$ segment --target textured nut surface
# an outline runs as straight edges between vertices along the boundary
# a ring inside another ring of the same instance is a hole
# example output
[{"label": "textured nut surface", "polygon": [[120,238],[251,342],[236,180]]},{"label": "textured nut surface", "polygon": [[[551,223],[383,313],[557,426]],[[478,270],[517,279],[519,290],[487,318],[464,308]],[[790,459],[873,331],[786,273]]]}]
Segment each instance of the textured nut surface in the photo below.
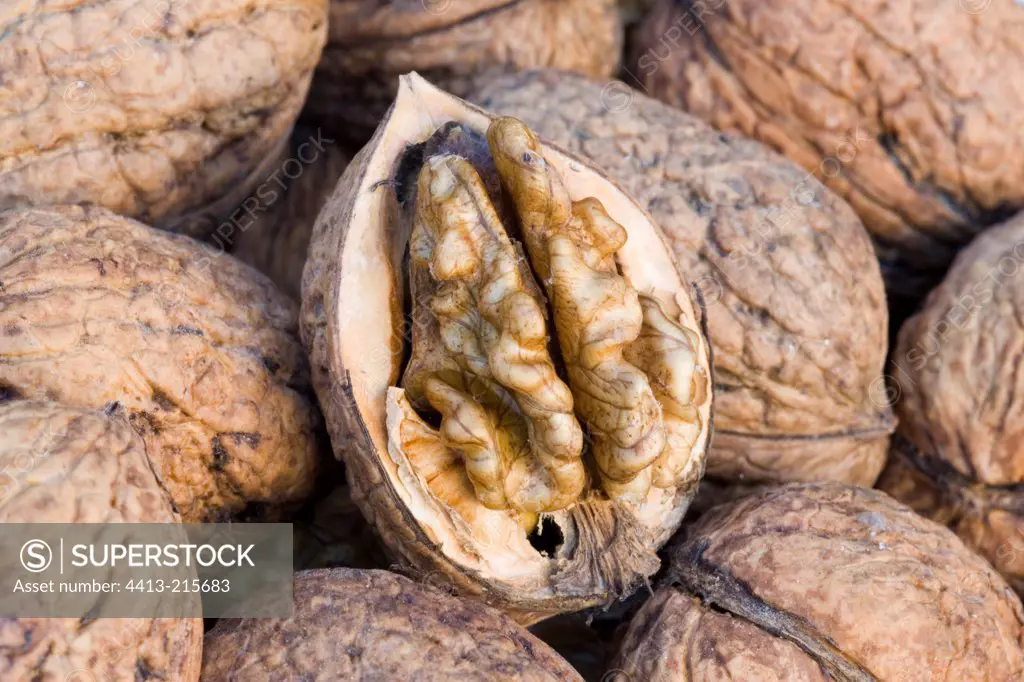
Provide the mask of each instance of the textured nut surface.
[{"label": "textured nut surface", "polygon": [[289,148],[270,166],[270,174],[256,188],[255,196],[247,197],[233,214],[236,223],[227,227],[233,246],[231,252],[236,258],[253,266],[270,277],[280,290],[298,301],[301,296],[301,281],[308,245],[318,213],[332,192],[349,160],[332,139],[326,139],[320,130],[297,126],[291,138]]},{"label": "textured nut surface", "polygon": [[879,394],[886,351],[887,311],[878,266],[867,235],[849,207],[791,163],[751,141],[720,135],[690,116],[624,88],[620,90],[558,72],[542,71],[507,76],[484,84],[473,97],[485,108],[521,118],[544,138],[596,162],[650,213],[669,239],[680,267],[703,290],[715,365],[715,437],[706,473],[733,483],[826,479],[871,486],[883,466],[893,421],[887,401]]},{"label": "textured nut surface", "polygon": [[124,413],[143,438],[158,477],[184,519],[195,520],[223,515],[251,503],[277,504],[301,499],[312,490],[316,460],[315,428],[320,419],[309,393],[308,367],[296,334],[297,310],[266,278],[231,258],[186,237],[164,233],[98,208],[67,207],[6,212],[0,219],[0,392]]},{"label": "textured nut surface", "polygon": [[966,548],[950,531],[917,515],[881,492],[831,483],[786,485],[706,513],[669,551],[671,564],[666,584],[642,609],[630,625],[613,666],[636,680],[884,680],[896,682],[947,680],[1007,682],[1024,676],[1024,613],[1018,598],[990,565]]},{"label": "textured nut surface", "polygon": [[890,371],[898,389],[899,434],[909,441],[909,448],[894,443],[894,459],[879,485],[920,512],[954,526],[963,539],[994,563],[1020,591],[1024,586],[1024,560],[1019,533],[1024,524],[1024,494],[1014,488],[1024,482],[1024,457],[1019,446],[1024,433],[1024,410],[1018,401],[1024,386],[1019,364],[1024,354],[1024,281],[1018,271],[1024,256],[1024,218],[1017,217],[981,235],[957,257],[944,282],[929,295],[922,309],[901,328]]},{"label": "textured nut surface", "polygon": [[338,569],[304,571],[295,575],[295,614],[288,620],[224,620],[206,636],[203,658],[203,682],[242,680],[257,682],[285,679],[442,680],[580,680],[579,675],[544,643],[500,613],[478,603],[459,599],[387,572]]},{"label": "textured nut surface", "polygon": [[[29,401],[12,401],[0,404],[0,462],[5,493],[0,499],[0,523],[174,523],[178,519],[151,470],[144,443],[125,422],[100,412]],[[135,682],[139,676],[191,682],[199,679],[203,624],[201,619],[4,619],[0,620],[0,679],[63,682],[75,679],[99,679],[115,682]]]},{"label": "textured nut surface", "polygon": [[[304,274],[302,332],[336,454],[345,461],[355,501],[381,536],[397,565],[417,575],[446,575],[454,588],[507,610],[523,621],[608,602],[631,592],[658,569],[657,549],[680,523],[701,473],[711,426],[708,349],[696,308],[661,233],[636,203],[589,163],[537,141],[518,121],[501,120],[439,90],[415,74],[404,75],[397,100],[369,145],[355,157],[317,221]],[[608,477],[630,483],[652,473],[635,499],[609,490],[590,445],[621,432],[643,436],[652,420],[642,419],[639,384],[604,380],[629,364],[651,390],[663,391],[655,411],[698,427],[666,438],[664,477],[653,476],[662,462],[640,461],[640,473],[606,466]],[[564,465],[575,477],[580,460],[564,385],[570,386],[573,413],[592,435],[583,452],[585,485],[534,487],[530,477],[518,480],[487,467],[539,462],[552,472]],[[582,403],[589,401],[622,411],[623,419],[602,435]],[[568,366],[578,363],[601,389],[578,391]],[[442,144],[448,134],[472,144],[467,148]],[[511,492],[530,504],[505,504]],[[494,127],[515,128],[493,136]]]},{"label": "textured nut surface", "polygon": [[[532,513],[564,509],[579,499],[586,485],[581,422],[589,429],[591,454],[604,490],[612,497],[642,503],[652,484],[674,486],[702,429],[698,407],[708,395],[708,378],[697,361],[700,339],[667,316],[655,298],[637,292],[617,268],[614,257],[627,241],[627,230],[610,218],[596,197],[571,201],[559,173],[545,160],[536,137],[516,118],[492,121],[485,140],[458,126],[443,128],[427,142],[417,184],[415,201],[410,249],[414,336],[410,361],[401,381],[413,402],[427,405],[441,414],[440,440],[461,455],[477,496],[490,509],[510,508]],[[518,224],[499,215],[500,200],[489,195],[489,186],[503,187],[514,209],[524,246],[508,233]],[[552,353],[547,320],[549,314],[558,345]],[[555,357],[565,366],[566,381],[558,375]],[[543,285],[551,311],[532,275]]]},{"label": "textured nut surface", "polygon": [[770,144],[814,173],[853,206],[878,242],[888,285],[904,294],[922,294],[971,236],[1024,205],[1024,142],[1019,133],[1024,123],[1024,9],[1014,0],[957,3],[940,0],[857,1],[851,0],[739,0],[693,3],[661,0],[644,21],[628,64],[651,95],[684,108],[724,130],[741,132]]},{"label": "textured nut surface", "polygon": [[0,102],[0,209],[52,203],[86,203],[99,205],[162,227],[197,234],[211,226],[205,214],[231,210],[261,162],[287,134],[300,109],[326,37],[326,0],[71,0],[64,2],[13,1],[0,10],[0,70],[4,75],[4,95]]},{"label": "textured nut surface", "polygon": [[414,70],[451,93],[462,96],[472,76],[486,72],[496,73],[514,69],[553,67],[600,77],[610,76],[618,66],[622,49],[622,27],[615,0],[405,0],[398,2],[353,0],[332,0],[330,4],[330,35],[312,87],[307,111],[340,134],[367,140],[396,94],[399,74]]}]

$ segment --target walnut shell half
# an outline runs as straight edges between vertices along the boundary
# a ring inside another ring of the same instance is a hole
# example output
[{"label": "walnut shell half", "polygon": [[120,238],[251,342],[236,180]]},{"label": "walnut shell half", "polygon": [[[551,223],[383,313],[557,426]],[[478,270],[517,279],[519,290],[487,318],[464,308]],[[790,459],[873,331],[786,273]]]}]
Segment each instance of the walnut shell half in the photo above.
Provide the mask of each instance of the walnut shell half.
[{"label": "walnut shell half", "polygon": [[713,510],[700,519],[669,552],[671,564],[665,584],[644,606],[630,624],[607,680],[645,682],[734,679],[764,682],[865,682],[884,679],[888,682],[1007,682],[1024,677],[1024,612],[1017,597],[996,572],[946,529],[917,515],[881,492],[831,483],[787,485]]},{"label": "walnut shell half", "polygon": [[384,3],[380,0],[330,0],[329,40],[315,77],[305,113],[341,136],[346,136],[362,144],[370,137],[395,95],[398,75],[415,70],[446,90],[462,97],[470,78],[481,73],[531,68],[553,67],[600,77],[610,76],[619,65],[622,49],[622,26],[615,0],[402,0]]},{"label": "walnut shell half", "polygon": [[[0,523],[174,523],[179,520],[151,470],[144,443],[126,422],[103,413],[39,402],[15,400],[0,404],[0,481],[4,492],[0,500]],[[136,618],[62,619],[0,618],[0,679],[45,682],[71,682],[91,680],[126,682],[149,678],[195,682],[199,679],[203,624],[201,619],[156,619]]]},{"label": "walnut shell half", "polygon": [[711,0],[692,2],[661,0],[641,25],[628,64],[647,93],[684,108],[723,130],[738,131],[770,144],[803,166],[849,202],[876,239],[888,286],[901,295],[920,296],[940,277],[959,247],[1024,204],[1024,40],[1024,7],[1013,0],[895,0],[884,3],[845,0]]},{"label": "walnut shell half", "polygon": [[652,219],[594,167],[538,140],[518,120],[493,117],[410,74],[402,78],[397,100],[370,143],[355,157],[317,221],[304,276],[302,334],[312,360],[315,384],[337,454],[345,460],[355,500],[401,562],[419,573],[444,573],[458,588],[528,618],[600,604],[632,590],[659,567],[656,551],[679,523],[702,471],[712,421],[708,348],[684,280]]},{"label": "walnut shell half", "polygon": [[715,434],[706,475],[737,490],[742,485],[792,481],[835,480],[870,487],[883,467],[894,420],[881,383],[887,347],[887,313],[881,276],[868,236],[848,206],[798,167],[755,142],[717,133],[699,120],[626,88],[621,82],[602,84],[552,70],[510,75],[482,84],[473,100],[489,110],[520,118],[541,136],[599,165],[650,213],[668,238],[678,263],[703,291],[714,357],[716,387]]},{"label": "walnut shell half", "polygon": [[10,211],[0,215],[0,393],[124,413],[144,440],[158,478],[185,521],[222,517],[251,503],[275,505],[301,500],[312,491],[316,474],[318,413],[311,397],[306,358],[296,336],[297,308],[257,271],[188,237],[158,231],[100,208],[60,207]]},{"label": "walnut shell half", "polygon": [[150,224],[198,236],[205,233],[255,186],[262,162],[284,142],[301,107],[326,38],[326,0],[69,0],[58,3],[6,2],[0,14],[0,70],[4,81],[0,110],[0,210],[55,203],[99,205]]},{"label": "walnut shell half", "polygon": [[504,615],[478,603],[459,600],[436,589],[411,582],[403,577],[379,570],[325,569],[297,572],[294,587],[295,614],[288,620],[258,619],[222,620],[205,638],[202,675],[203,682],[267,682],[285,679],[446,681],[451,680],[580,682],[580,676],[546,645]]},{"label": "walnut shell half", "polygon": [[1024,285],[1020,272],[1024,257],[1024,215],[986,232],[959,254],[942,284],[930,294],[921,310],[901,327],[890,370],[899,398],[897,405],[902,439],[895,442],[891,460],[878,485],[920,512],[953,527],[965,542],[989,559],[1020,592],[1024,593],[1024,490],[1024,454],[1020,446],[1024,433],[1024,409],[1019,400],[1024,384],[1019,364],[1024,356]]}]

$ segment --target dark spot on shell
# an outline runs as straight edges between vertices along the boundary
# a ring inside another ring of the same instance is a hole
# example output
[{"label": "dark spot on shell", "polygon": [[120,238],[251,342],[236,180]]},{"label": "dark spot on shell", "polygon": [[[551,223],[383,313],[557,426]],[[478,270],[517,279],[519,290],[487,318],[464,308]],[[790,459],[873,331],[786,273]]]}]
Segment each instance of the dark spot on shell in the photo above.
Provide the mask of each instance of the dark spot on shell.
[{"label": "dark spot on shell", "polygon": [[22,334],[23,330],[19,327],[12,323],[8,323],[10,324],[5,325],[3,331],[5,336],[17,336]]},{"label": "dark spot on shell", "polygon": [[272,374],[277,372],[281,368],[281,364],[272,358],[268,357],[264,355],[261,355],[261,361],[265,369]]},{"label": "dark spot on shell", "polygon": [[106,403],[102,409],[103,413],[107,416],[112,416],[120,409],[120,405],[119,401],[112,401],[107,403]]},{"label": "dark spot on shell", "polygon": [[261,441],[261,434],[250,432],[229,432],[229,433],[222,434],[231,437],[235,444],[238,445],[244,444],[250,448],[257,448]]},{"label": "dark spot on shell", "polygon": [[532,643],[518,632],[512,631],[509,634],[511,640],[518,646],[525,651],[531,656],[535,656],[535,654]]},{"label": "dark spot on shell", "polygon": [[98,271],[101,276],[106,276],[107,273],[104,262],[100,259],[96,258],[93,258],[89,261],[97,266]]},{"label": "dark spot on shell", "polygon": [[150,679],[162,679],[163,676],[155,674],[145,661],[140,658],[136,660],[135,681],[138,682],[143,682]]},{"label": "dark spot on shell", "polygon": [[699,216],[704,217],[711,214],[711,205],[705,201],[698,193],[690,191],[685,198],[687,205]]},{"label": "dark spot on shell", "polygon": [[8,402],[14,400],[24,398],[23,394],[16,388],[8,384],[0,383],[0,403]]},{"label": "dark spot on shell", "polygon": [[212,442],[213,468],[216,471],[222,471],[228,459],[228,453],[220,441],[220,435],[214,437]]},{"label": "dark spot on shell", "polygon": [[172,330],[172,334],[176,335],[205,336],[202,330],[186,325],[179,325]]},{"label": "dark spot on shell", "polygon": [[160,430],[151,415],[143,411],[132,413],[129,417],[129,422],[135,431],[142,436],[158,434]]},{"label": "dark spot on shell", "polygon": [[165,411],[172,411],[176,407],[174,403],[166,393],[159,389],[154,389],[151,395],[151,399],[156,403],[159,408]]}]

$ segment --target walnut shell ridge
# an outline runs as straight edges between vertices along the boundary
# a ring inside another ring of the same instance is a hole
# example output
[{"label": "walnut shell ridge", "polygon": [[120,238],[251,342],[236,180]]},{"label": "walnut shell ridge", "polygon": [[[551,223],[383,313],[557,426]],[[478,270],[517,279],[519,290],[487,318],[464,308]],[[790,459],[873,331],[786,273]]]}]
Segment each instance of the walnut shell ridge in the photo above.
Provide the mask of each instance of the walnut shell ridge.
[{"label": "walnut shell ridge", "polygon": [[6,96],[0,106],[0,209],[56,203],[95,204],[160,227],[200,236],[247,194],[259,176],[259,166],[286,138],[301,108],[326,37],[326,0],[142,0],[72,0],[57,7],[34,3],[16,3],[0,17],[0,69],[4,74]]},{"label": "walnut shell ridge", "polygon": [[0,394],[50,400],[81,407],[104,408],[125,416],[142,437],[159,480],[185,521],[220,518],[251,504],[278,505],[303,500],[312,490],[316,473],[319,414],[311,396],[307,361],[297,338],[297,308],[262,275],[230,257],[184,236],[162,232],[99,208],[59,207],[0,213]]},{"label": "walnut shell ridge", "polygon": [[314,80],[305,114],[341,135],[349,135],[361,144],[369,139],[395,95],[398,75],[415,70],[450,93],[463,97],[472,77],[482,73],[497,73],[517,69],[551,67],[602,77],[610,76],[618,67],[622,50],[622,24],[615,0],[405,0],[398,2],[331,0],[329,38]]},{"label": "walnut shell ridge", "polygon": [[[144,443],[125,421],[102,412],[66,407],[52,403],[14,400],[0,403],[0,465],[5,473],[5,494],[0,500],[0,523],[177,523],[178,517],[153,474]],[[202,619],[42,618],[0,619],[0,679],[51,682],[85,679],[134,682],[142,671],[149,677],[195,682],[199,680],[203,627]]]},{"label": "walnut shell ridge", "polygon": [[883,467],[894,422],[881,378],[887,347],[887,306],[878,264],[863,226],[845,203],[796,166],[753,141],[718,133],[697,119],[629,89],[622,82],[599,83],[556,71],[535,71],[482,82],[472,99],[488,109],[521,118],[543,137],[599,165],[652,215],[672,246],[679,266],[703,292],[715,367],[715,436],[707,465],[706,476],[731,485],[829,479],[870,487]]},{"label": "walnut shell ridge", "polygon": [[206,637],[203,658],[203,681],[214,682],[243,679],[253,682],[287,679],[480,680],[580,681],[579,675],[545,644],[504,615],[477,602],[463,600],[382,570],[325,569],[297,572],[294,587],[295,613],[287,620],[246,619],[221,621]]},{"label": "walnut shell ridge", "polygon": [[631,622],[612,666],[621,680],[678,681],[720,679],[817,682],[885,680],[895,682],[955,680],[995,682],[1020,679],[1024,672],[1024,613],[1018,598],[993,568],[963,545],[948,529],[920,517],[882,492],[831,483],[790,484],[712,510],[686,531],[669,551],[671,564],[665,582]]},{"label": "walnut shell ridge", "polygon": [[978,233],[1024,206],[1024,142],[1019,133],[1024,124],[1024,8],[1012,0],[958,3],[939,0],[901,0],[883,3],[824,0],[742,0],[689,3],[661,0],[643,22],[627,64],[646,90],[655,97],[681,107],[727,131],[738,131],[769,144],[814,173],[854,207],[876,240],[888,287],[902,296],[921,296],[941,276],[958,249]]},{"label": "walnut shell ridge", "polygon": [[889,369],[899,398],[896,408],[900,423],[890,463],[878,485],[920,512],[954,528],[964,541],[991,561],[1021,593],[1024,589],[1024,560],[1018,533],[1024,528],[1024,495],[1018,487],[1024,482],[1024,458],[1019,448],[1023,411],[1018,400],[1024,381],[1017,367],[1024,353],[1024,333],[1019,322],[1024,308],[1024,291],[1019,272],[1024,256],[1024,218],[1018,217],[985,232],[958,255],[944,281],[929,296],[920,311],[902,325]]}]

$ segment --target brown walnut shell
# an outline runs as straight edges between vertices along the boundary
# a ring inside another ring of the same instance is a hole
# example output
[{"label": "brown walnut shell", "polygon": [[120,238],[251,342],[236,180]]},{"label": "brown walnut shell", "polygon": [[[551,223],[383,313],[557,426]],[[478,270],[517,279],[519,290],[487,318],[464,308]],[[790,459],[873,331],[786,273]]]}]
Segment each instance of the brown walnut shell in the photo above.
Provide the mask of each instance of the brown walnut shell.
[{"label": "brown walnut shell", "polygon": [[384,2],[380,0],[331,0],[328,44],[316,73],[306,113],[339,135],[346,135],[361,144],[369,138],[395,96],[398,75],[414,70],[451,93],[463,97],[470,79],[481,73],[531,68],[550,67],[601,77],[610,76],[619,66],[622,49],[622,26],[615,0],[405,0]]},{"label": "brown walnut shell", "polygon": [[97,204],[150,224],[195,236],[205,233],[249,191],[262,163],[286,138],[301,107],[326,37],[326,0],[140,0],[72,0],[55,6],[18,1],[0,16],[0,70],[4,75],[4,97],[0,109],[0,209],[56,203]]},{"label": "brown walnut shell", "polygon": [[981,235],[957,257],[944,282],[929,295],[922,309],[901,328],[890,371],[899,400],[896,406],[900,424],[890,463],[878,485],[921,513],[952,526],[964,541],[991,561],[1019,592],[1024,593],[1024,456],[1020,448],[1024,411],[1017,398],[1024,385],[1018,366],[1024,352],[1024,337],[1019,320],[1024,311],[1024,290],[1019,271],[1024,260],[1024,217],[1018,217]]},{"label": "brown walnut shell", "polygon": [[320,420],[310,392],[308,366],[296,333],[298,309],[263,276],[243,264],[189,238],[159,231],[99,208],[61,207],[0,213],[0,393],[122,412],[143,438],[157,476],[182,517],[188,521],[220,517],[252,503],[275,505],[301,500],[311,492],[315,478],[317,451],[315,432]]},{"label": "brown walnut shell", "polygon": [[628,64],[647,93],[687,110],[726,131],[738,131],[769,144],[805,167],[851,204],[876,240],[887,284],[900,295],[921,295],[938,279],[959,248],[980,231],[1024,206],[1024,142],[1019,133],[1024,124],[1024,8],[1012,0],[898,0],[886,3],[839,0],[711,0],[699,2],[660,1],[643,23]]},{"label": "brown walnut shell", "polygon": [[579,675],[545,644],[504,615],[481,604],[459,599],[385,571],[341,569],[323,569],[297,573],[294,587],[295,613],[287,620],[250,619],[221,621],[205,638],[202,675],[204,682],[239,680],[262,682],[285,679],[376,680],[422,680],[426,682],[449,680],[511,681],[580,681]]},{"label": "brown walnut shell", "polygon": [[226,242],[234,256],[263,272],[285,293],[299,301],[302,272],[314,223],[320,210],[331,194],[349,160],[332,139],[325,138],[322,131],[300,126],[294,131],[288,148],[271,167],[272,171],[258,187],[254,197],[247,197],[225,224]]},{"label": "brown walnut shell", "polygon": [[[664,449],[682,462],[678,479],[653,485],[640,499],[614,502],[597,489],[593,460],[587,459],[587,483],[574,502],[542,512],[533,537],[527,537],[528,515],[488,505],[469,483],[457,444],[419,417],[410,402],[411,387],[397,387],[405,365],[416,366],[420,350],[416,343],[438,325],[406,318],[403,301],[420,311],[421,299],[408,296],[410,232],[401,217],[410,174],[432,172],[440,156],[427,157],[426,147],[440,132],[451,131],[457,139],[472,140],[508,123],[439,90],[415,74],[403,76],[398,98],[371,142],[352,161],[317,221],[303,280],[302,335],[311,357],[315,385],[337,455],[345,461],[354,499],[400,564],[415,574],[445,576],[456,589],[492,603],[526,621],[607,602],[632,591],[659,567],[656,551],[679,524],[698,481],[711,428],[708,348],[688,289],[665,242],[648,215],[592,165],[546,144],[508,160],[559,174],[566,199],[598,199],[626,242],[613,255],[610,271],[595,275],[602,281],[618,281],[661,310],[690,347],[686,366],[703,381],[699,399],[689,407],[696,422],[692,446]],[[624,405],[632,404],[634,382],[611,382],[607,384]],[[487,313],[474,301],[461,328],[468,328]],[[529,259],[512,258],[514,276],[528,278]],[[568,415],[540,408],[544,420],[573,416],[570,396]],[[483,200],[461,202],[455,210],[473,211]],[[597,310],[597,319],[622,310],[615,305]],[[652,398],[658,415],[676,409]],[[668,377],[680,368],[668,362],[660,368]],[[611,333],[619,333],[628,321],[622,314]],[[502,319],[502,323],[527,319],[517,314]],[[447,352],[451,338],[432,350]],[[624,424],[647,426],[638,416]],[[542,553],[530,539],[549,544]],[[501,337],[508,340],[524,328],[519,327]],[[556,324],[565,310],[554,305]],[[538,278],[547,286],[559,276]],[[445,239],[446,246],[468,244]],[[474,300],[493,301],[490,293]],[[561,349],[567,348],[559,326]]]},{"label": "brown walnut shell", "polygon": [[1008,682],[1024,676],[1024,614],[1019,599],[997,573],[942,526],[924,519],[881,492],[833,483],[790,484],[710,511],[669,550],[671,564],[665,584],[643,607],[630,624],[606,680],[644,682],[734,679],[767,682],[885,681],[890,682]]},{"label": "brown walnut shell", "polygon": [[558,72],[541,71],[507,76],[482,85],[473,99],[487,109],[521,118],[543,137],[598,164],[652,215],[673,246],[675,258],[703,292],[715,364],[715,437],[707,464],[707,477],[736,489],[739,485],[827,479],[870,487],[882,469],[894,423],[881,379],[887,348],[887,309],[878,265],[863,227],[847,205],[796,166],[752,141],[721,134],[694,118],[615,83],[604,85]]},{"label": "brown walnut shell", "polygon": [[[0,523],[176,523],[178,518],[152,472],[144,443],[125,422],[97,411],[70,408],[52,403],[15,400],[0,404],[0,465],[4,494],[0,499]],[[87,618],[7,619],[0,620],[0,679],[45,682],[73,682],[77,680],[108,680],[112,682],[133,682],[140,677],[195,682],[199,679],[203,628],[202,619]]]}]

